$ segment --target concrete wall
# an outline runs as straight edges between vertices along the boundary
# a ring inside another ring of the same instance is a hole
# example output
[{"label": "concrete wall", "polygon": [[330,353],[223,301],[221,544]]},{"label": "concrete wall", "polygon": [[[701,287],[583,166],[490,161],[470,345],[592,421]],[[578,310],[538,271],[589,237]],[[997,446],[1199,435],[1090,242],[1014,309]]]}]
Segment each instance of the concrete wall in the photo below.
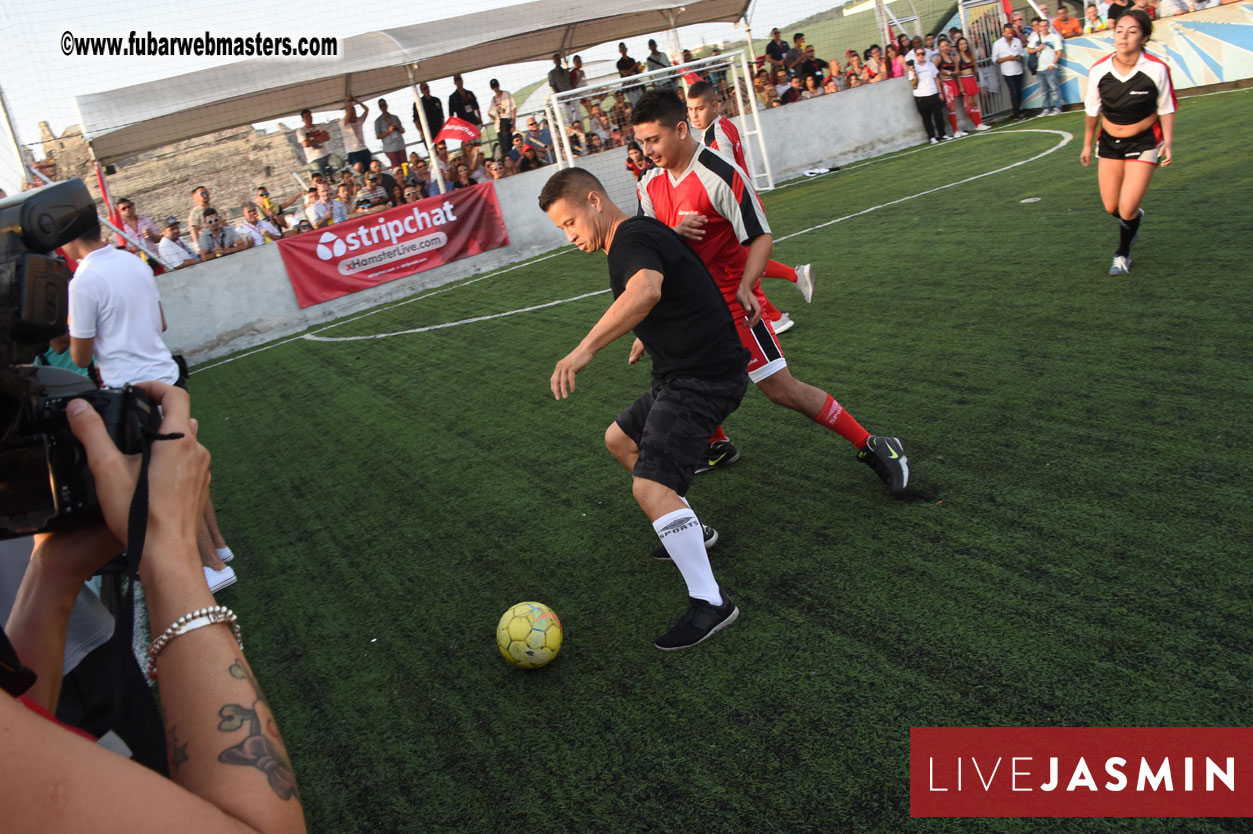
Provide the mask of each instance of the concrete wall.
[{"label": "concrete wall", "polygon": [[[158,282],[169,325],[166,342],[194,364],[291,335],[350,314],[473,275],[485,273],[566,244],[564,237],[538,209],[537,196],[554,168],[545,168],[501,180],[495,186],[510,240],[509,246],[300,310],[275,245],[268,244],[223,259],[161,276]],[[926,139],[905,79],[893,80],[764,111],[761,118],[776,183],[816,167],[828,167],[918,144]],[[628,212],[635,211],[634,179],[625,168],[625,151],[615,150],[578,160],[580,166],[593,171],[606,185],[612,197]]]},{"label": "concrete wall", "polygon": [[566,241],[537,206],[537,196],[552,169],[541,169],[512,177],[497,183],[497,193],[510,241],[508,246],[300,310],[276,245],[269,244],[214,261],[160,276],[158,284],[169,327],[164,337],[173,351],[183,353],[193,364],[275,340],[374,306],[505,266],[560,246]]},{"label": "concrete wall", "polygon": [[808,169],[835,166],[920,144],[926,141],[926,135],[913,101],[912,88],[907,79],[903,77],[762,111],[760,115],[774,179],[778,182],[798,176]]}]

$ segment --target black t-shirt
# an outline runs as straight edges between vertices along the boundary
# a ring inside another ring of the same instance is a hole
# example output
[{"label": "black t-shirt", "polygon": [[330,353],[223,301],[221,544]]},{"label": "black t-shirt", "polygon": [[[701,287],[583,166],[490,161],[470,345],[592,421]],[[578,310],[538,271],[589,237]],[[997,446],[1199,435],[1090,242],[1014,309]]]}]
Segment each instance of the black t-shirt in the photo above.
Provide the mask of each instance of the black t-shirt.
[{"label": "black t-shirt", "polygon": [[449,99],[449,116],[460,118],[476,126],[481,126],[482,122],[476,96],[471,91],[465,89],[461,90],[454,90]]},{"label": "black t-shirt", "polygon": [[766,44],[766,53],[769,57],[779,61],[784,60],[790,47],[783,41],[776,41],[772,40]]},{"label": "black t-shirt", "polygon": [[627,77],[636,74],[637,66],[636,61],[628,56],[623,56],[618,60],[616,65],[621,77]]},{"label": "black t-shirt", "polygon": [[811,58],[801,63],[800,68],[801,75],[812,75],[821,79],[825,74],[827,66],[827,62],[817,58]]},{"label": "black t-shirt", "polygon": [[654,380],[664,381],[677,377],[691,377],[710,380],[730,380],[744,373],[749,359],[748,351],[742,346],[728,307],[709,272],[699,257],[675,232],[654,218],[632,217],[618,225],[608,257],[611,290],[616,300],[623,292],[629,279],[641,270],[648,269],[662,273],[661,298],[634,331],[652,358]]}]

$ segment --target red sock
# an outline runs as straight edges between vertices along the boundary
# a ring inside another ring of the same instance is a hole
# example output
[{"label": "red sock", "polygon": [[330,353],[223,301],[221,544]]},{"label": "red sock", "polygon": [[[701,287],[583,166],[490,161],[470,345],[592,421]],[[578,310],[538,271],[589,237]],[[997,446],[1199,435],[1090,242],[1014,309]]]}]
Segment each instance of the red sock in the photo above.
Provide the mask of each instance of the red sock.
[{"label": "red sock", "polygon": [[859,449],[865,445],[870,435],[829,393],[825,403],[817,416],[812,419],[818,423],[839,434]]},{"label": "red sock", "polygon": [[772,260],[768,262],[762,277],[783,279],[793,283],[797,282],[797,275],[796,270],[776,261]]},{"label": "red sock", "polygon": [[782,314],[762,293],[763,300],[762,307],[762,315],[765,320],[772,321],[778,321],[782,316]]},{"label": "red sock", "polygon": [[710,438],[709,442],[712,443],[720,441],[727,441],[729,439],[721,425],[720,424]]}]

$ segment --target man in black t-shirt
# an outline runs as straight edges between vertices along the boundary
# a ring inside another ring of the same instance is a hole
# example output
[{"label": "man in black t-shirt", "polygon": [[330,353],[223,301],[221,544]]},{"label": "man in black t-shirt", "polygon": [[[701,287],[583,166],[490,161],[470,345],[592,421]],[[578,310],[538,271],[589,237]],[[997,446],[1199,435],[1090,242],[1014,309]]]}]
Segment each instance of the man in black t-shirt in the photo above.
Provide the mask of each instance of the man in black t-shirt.
[{"label": "man in black t-shirt", "polygon": [[453,79],[455,88],[449,99],[449,116],[459,118],[477,127],[483,125],[477,98],[472,92],[464,88],[461,74],[454,74]]},{"label": "man in black t-shirt", "polygon": [[789,49],[787,43],[782,39],[780,31],[776,28],[771,31],[771,40],[766,44],[765,55],[769,70],[787,70],[785,59]]},{"label": "man in black t-shirt", "polygon": [[747,351],[742,347],[729,308],[700,258],[670,228],[650,217],[629,217],[611,201],[598,179],[581,168],[568,168],[552,176],[540,194],[540,206],[569,240],[584,252],[606,251],[614,302],[573,352],[557,363],[549,385],[557,400],[565,399],[575,390],[575,378],[600,350],[633,329],[638,340],[628,359],[633,364],[645,349],[653,359],[652,384],[606,431],[606,444],[615,458],[633,473],[633,494],[662,542],[656,557],[671,559],[680,570],[688,589],[689,607],[672,628],[654,642],[658,649],[671,651],[695,645],[735,620],[739,612],[713,577],[705,548],[717,542],[717,533],[700,522],[684,497],[713,430],[739,405],[747,386]]}]

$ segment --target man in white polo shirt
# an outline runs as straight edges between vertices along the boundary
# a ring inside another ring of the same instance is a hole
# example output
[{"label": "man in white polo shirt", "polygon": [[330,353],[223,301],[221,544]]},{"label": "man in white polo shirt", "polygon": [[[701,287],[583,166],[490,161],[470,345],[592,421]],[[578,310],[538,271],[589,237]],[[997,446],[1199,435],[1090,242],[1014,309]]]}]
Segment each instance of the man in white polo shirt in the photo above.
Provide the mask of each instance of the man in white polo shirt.
[{"label": "man in white polo shirt", "polygon": [[201,262],[200,256],[182,241],[179,220],[174,216],[169,216],[163,229],[161,239],[158,245],[158,253],[162,261],[169,265],[173,269],[178,269],[194,265]]},{"label": "man in white polo shirt", "polygon": [[1012,106],[1012,118],[1018,119],[1022,118],[1021,109],[1024,44],[1017,36],[1013,25],[1008,23],[1003,26],[1002,32],[1003,36],[994,43],[992,50],[992,61],[1000,66],[1001,73],[1009,90]]},{"label": "man in white polo shirt", "polygon": [[[79,263],[69,286],[69,323],[71,359],[80,367],[88,367],[94,355],[103,385],[118,388],[128,383],[155,381],[180,384],[180,371],[161,335],[166,326],[153,271],[139,258],[102,240],[98,222],[93,229],[62,247],[66,255]],[[222,559],[234,558],[216,528],[216,520],[210,503],[201,526],[201,556],[209,588],[215,592],[237,581],[234,572]],[[221,548],[214,549],[214,542],[221,542]]]}]

